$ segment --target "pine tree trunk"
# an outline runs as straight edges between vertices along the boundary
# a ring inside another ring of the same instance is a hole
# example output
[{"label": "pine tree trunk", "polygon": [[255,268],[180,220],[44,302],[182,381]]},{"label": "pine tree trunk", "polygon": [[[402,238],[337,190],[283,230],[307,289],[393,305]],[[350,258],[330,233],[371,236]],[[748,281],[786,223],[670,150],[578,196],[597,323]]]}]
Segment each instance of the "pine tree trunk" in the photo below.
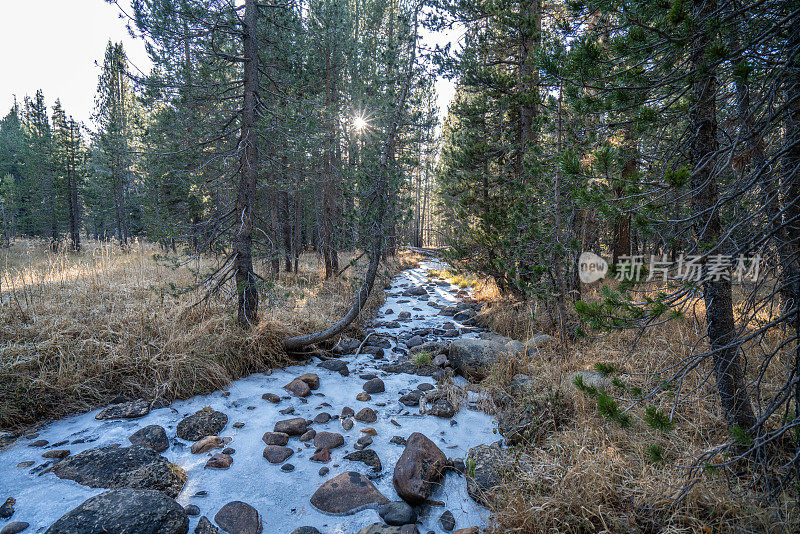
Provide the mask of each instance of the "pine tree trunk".
[{"label": "pine tree trunk", "polygon": [[[714,68],[708,61],[707,50],[713,40],[708,31],[717,7],[717,0],[692,0],[692,10],[694,27],[693,46],[691,53],[691,65],[695,74],[692,83],[693,105],[690,110],[690,156],[694,167],[691,179],[694,224],[699,253],[704,253],[703,247],[717,244],[723,236],[719,212],[717,182],[715,172],[718,147],[716,107],[717,85]],[[746,431],[755,425],[756,420],[745,385],[745,377],[739,352],[740,348],[736,334],[732,303],[731,281],[723,279],[718,280],[708,279],[703,281],[703,295],[706,307],[706,320],[716,379],[716,386],[726,420],[730,426],[737,425]]]},{"label": "pine tree trunk", "polygon": [[258,54],[256,38],[256,0],[245,0],[245,10],[242,35],[244,55],[244,93],[240,139],[241,163],[240,180],[238,186],[235,217],[234,258],[235,280],[238,294],[237,321],[242,327],[254,324],[257,318],[258,298],[255,273],[253,269],[252,254],[253,202],[255,198],[258,168],[258,155],[257,135],[255,128],[258,81]]}]

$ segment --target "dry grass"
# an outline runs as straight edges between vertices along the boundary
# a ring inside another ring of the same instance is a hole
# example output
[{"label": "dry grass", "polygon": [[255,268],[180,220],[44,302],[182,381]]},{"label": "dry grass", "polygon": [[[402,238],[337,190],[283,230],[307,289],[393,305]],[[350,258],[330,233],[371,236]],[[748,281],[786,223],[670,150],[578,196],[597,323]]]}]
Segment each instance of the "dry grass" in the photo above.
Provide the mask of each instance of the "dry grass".
[{"label": "dry grass", "polygon": [[[513,376],[522,372],[535,378],[527,393],[512,395],[512,411],[532,413],[536,420],[530,441],[513,448],[520,462],[506,473],[506,485],[501,489],[493,507],[492,532],[796,532],[800,525],[800,514],[792,487],[775,501],[762,499],[758,469],[740,464],[720,469],[688,469],[701,454],[731,440],[712,386],[710,361],[702,363],[694,373],[687,374],[680,388],[667,388],[647,397],[653,386],[669,376],[662,370],[691,355],[693,345],[700,342],[703,314],[702,309],[685,321],[674,320],[644,332],[621,331],[564,345],[547,346],[532,358],[511,359],[498,363],[485,385],[493,394],[505,389]],[[548,329],[535,321],[531,307],[498,299],[488,282],[477,294],[487,305],[481,315],[484,322],[503,333],[522,340]],[[598,361],[617,370],[608,377],[607,392],[631,420],[627,428],[599,410],[597,397],[581,392],[570,381],[576,371],[594,369]],[[788,348],[766,372],[763,387],[767,390],[780,384],[793,349]],[[782,340],[777,333],[759,340],[759,346],[745,347],[750,353],[775,351]],[[648,422],[647,408],[672,417],[672,429],[659,430]],[[554,394],[563,406],[559,424],[554,424],[552,412]],[[783,443],[784,458],[792,454],[792,443]],[[697,476],[689,487],[690,472]],[[682,500],[675,500],[684,491],[688,491]],[[724,462],[726,458],[720,455],[714,461]]]},{"label": "dry grass", "polygon": [[[262,297],[259,325],[247,332],[235,326],[232,287],[198,305],[201,293],[191,289],[216,266],[216,258],[156,258],[160,250],[148,243],[137,243],[128,254],[108,244],[89,243],[82,254],[51,253],[43,243],[20,240],[9,249],[0,249],[0,428],[17,428],[106,404],[116,397],[172,400],[219,389],[235,379],[257,371],[264,371],[287,362],[280,340],[288,335],[313,331],[334,322],[348,306],[366,260],[362,260],[339,280],[323,281],[323,267],[314,253],[303,254],[298,275],[284,273]],[[384,299],[381,289],[389,277],[418,260],[405,252],[385,264],[363,316],[368,319]],[[351,256],[342,254],[343,266]]]}]

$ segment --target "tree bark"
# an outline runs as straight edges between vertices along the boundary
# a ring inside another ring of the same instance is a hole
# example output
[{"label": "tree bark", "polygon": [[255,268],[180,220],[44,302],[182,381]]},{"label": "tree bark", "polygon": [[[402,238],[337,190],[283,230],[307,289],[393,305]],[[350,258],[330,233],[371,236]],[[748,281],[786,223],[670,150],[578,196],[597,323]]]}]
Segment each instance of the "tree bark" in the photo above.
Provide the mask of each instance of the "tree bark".
[{"label": "tree bark", "polygon": [[[709,246],[720,253],[723,235],[719,212],[716,170],[718,148],[716,106],[717,85],[714,66],[708,60],[707,51],[713,39],[709,32],[717,6],[716,0],[692,0],[693,26],[693,46],[690,59],[693,72],[692,85],[693,106],[690,110],[690,156],[694,167],[691,179],[694,228],[699,253],[707,253]],[[706,307],[706,323],[716,379],[716,386],[726,420],[730,426],[737,425],[746,431],[755,425],[756,420],[745,385],[745,379],[735,327],[730,280],[709,278],[703,281],[703,295]]]},{"label": "tree bark", "polygon": [[234,244],[234,258],[235,280],[238,294],[237,319],[239,325],[246,327],[256,323],[259,298],[252,260],[253,203],[256,192],[259,153],[255,128],[258,81],[258,54],[256,38],[257,18],[256,0],[245,0],[245,11],[242,30],[242,36],[244,55],[244,94],[239,149],[241,154],[240,177],[237,193],[235,218],[236,217]]}]

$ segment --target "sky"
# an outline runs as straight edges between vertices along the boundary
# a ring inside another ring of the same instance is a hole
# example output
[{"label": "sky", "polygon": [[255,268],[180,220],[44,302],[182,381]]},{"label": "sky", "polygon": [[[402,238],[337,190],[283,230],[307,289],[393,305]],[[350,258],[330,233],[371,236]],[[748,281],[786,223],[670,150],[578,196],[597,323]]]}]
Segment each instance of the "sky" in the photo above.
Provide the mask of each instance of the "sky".
[{"label": "sky", "polygon": [[94,96],[106,45],[109,39],[123,42],[131,62],[147,72],[150,64],[142,41],[130,39],[123,20],[118,19],[118,8],[101,0],[38,0],[34,2],[18,0],[0,0],[0,116],[12,106],[14,94],[21,103],[25,95],[33,96],[36,90],[42,88],[49,111],[56,98],[60,98],[67,113],[88,125],[94,108]]},{"label": "sky", "polygon": [[[150,63],[142,40],[131,38],[126,28],[126,20],[119,18],[119,8],[102,0],[38,0],[34,3],[20,0],[0,0],[0,117],[12,106],[14,94],[21,103],[26,95],[34,96],[36,89],[42,89],[49,109],[58,97],[69,115],[91,127],[91,119],[97,82],[108,39],[123,42],[130,62],[143,72],[149,71]],[[441,118],[454,94],[454,84],[440,78],[436,84]],[[448,34],[423,33],[423,41],[429,44],[437,43],[442,44],[458,36],[456,31]],[[120,4],[128,5],[126,0]]]}]

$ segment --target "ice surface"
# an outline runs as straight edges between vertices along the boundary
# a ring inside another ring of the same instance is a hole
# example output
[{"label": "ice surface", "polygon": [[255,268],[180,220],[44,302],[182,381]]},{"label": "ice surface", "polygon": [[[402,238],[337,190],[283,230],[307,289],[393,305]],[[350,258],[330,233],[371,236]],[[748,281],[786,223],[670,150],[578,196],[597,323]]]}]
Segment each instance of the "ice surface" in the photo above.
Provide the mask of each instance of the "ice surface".
[{"label": "ice surface", "polygon": [[[323,482],[345,471],[359,471],[369,476],[372,469],[361,463],[344,460],[365,427],[372,426],[378,431],[370,448],[377,452],[383,465],[382,475],[372,482],[391,500],[399,500],[392,484],[392,470],[404,448],[389,442],[395,434],[407,438],[413,431],[425,434],[451,458],[464,458],[470,447],[495,441],[493,418],[484,413],[463,407],[454,418],[457,424],[452,427],[450,420],[419,414],[418,409],[405,407],[397,400],[421,382],[433,383],[433,379],[405,374],[384,374],[377,367],[399,356],[388,349],[384,360],[374,360],[371,355],[343,356],[351,370],[349,377],[311,365],[293,366],[267,374],[258,373],[231,383],[224,398],[222,391],[177,402],[133,421],[95,421],[96,411],[66,418],[42,427],[37,438],[53,443],[85,439],[85,443],[63,445],[74,454],[90,448],[114,444],[129,446],[128,437],[143,426],[155,424],[165,427],[172,446],[162,455],[188,472],[188,481],[177,499],[181,505],[195,504],[210,520],[225,503],[238,499],[255,507],[262,515],[265,533],[289,533],[300,525],[316,526],[322,533],[352,533],[381,519],[373,508],[348,516],[330,516],[317,511],[308,500]],[[61,480],[51,473],[30,474],[31,468],[17,468],[19,462],[34,460],[37,466],[45,461],[40,456],[46,449],[28,447],[32,439],[23,439],[0,453],[0,501],[11,495],[17,500],[13,520],[30,522],[30,532],[42,531],[65,513],[103,490],[89,488],[68,480]],[[345,405],[358,411],[368,405],[378,413],[378,421],[369,425],[356,421],[351,431],[344,431],[338,418],[312,428],[342,433],[346,445],[331,451],[332,461],[327,465],[308,461],[315,449],[292,438],[289,443],[296,453],[286,461],[296,466],[293,472],[286,472],[262,458],[262,434],[273,429],[275,421],[297,416],[311,419],[322,410],[338,416]],[[232,466],[226,470],[203,469],[211,453],[194,455],[189,450],[191,444],[175,437],[177,422],[207,405],[228,415],[228,424],[219,435],[233,438],[228,446],[236,449]],[[427,272],[442,265],[427,261],[419,267],[404,272],[394,279],[378,321],[395,320],[400,312],[410,311],[413,319],[397,329],[378,328],[374,331],[395,335],[415,329],[437,326],[454,319],[438,315],[439,311],[414,297],[400,296],[407,287],[428,283]],[[489,513],[467,497],[465,479],[450,471],[430,499],[445,502],[446,506],[425,506],[420,509],[420,532],[443,532],[438,518],[447,508],[455,515],[457,528],[486,525]],[[282,386],[306,371],[319,374],[320,386],[305,402],[294,397],[274,404],[260,398],[266,391],[287,396]],[[364,382],[358,374],[375,373],[385,381],[386,393],[373,394],[368,403],[355,400]],[[449,305],[456,303],[455,287],[436,287],[431,300]],[[294,415],[280,415],[279,410],[294,406]],[[317,472],[325,465],[331,470],[323,477]],[[245,422],[243,429],[232,428],[234,422]],[[190,533],[200,516],[191,518]],[[208,492],[206,497],[194,496],[200,490]],[[393,315],[382,313],[391,307]],[[397,304],[405,298],[411,302]]]}]

